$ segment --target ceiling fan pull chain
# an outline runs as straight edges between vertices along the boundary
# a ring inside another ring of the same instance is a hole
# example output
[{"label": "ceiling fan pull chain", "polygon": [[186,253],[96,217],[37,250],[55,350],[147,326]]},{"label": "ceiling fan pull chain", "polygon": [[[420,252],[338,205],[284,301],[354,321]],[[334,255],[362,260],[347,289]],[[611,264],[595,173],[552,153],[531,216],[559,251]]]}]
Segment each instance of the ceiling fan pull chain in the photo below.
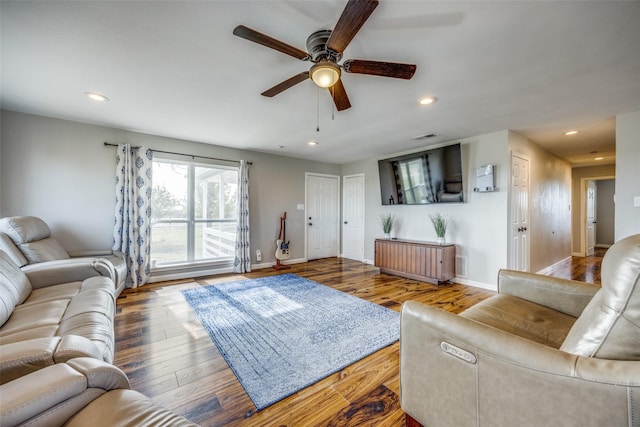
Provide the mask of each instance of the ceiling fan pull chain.
[{"label": "ceiling fan pull chain", "polygon": [[320,131],[319,126],[319,107],[320,89],[321,88],[317,87],[317,126],[316,131],[318,132]]}]

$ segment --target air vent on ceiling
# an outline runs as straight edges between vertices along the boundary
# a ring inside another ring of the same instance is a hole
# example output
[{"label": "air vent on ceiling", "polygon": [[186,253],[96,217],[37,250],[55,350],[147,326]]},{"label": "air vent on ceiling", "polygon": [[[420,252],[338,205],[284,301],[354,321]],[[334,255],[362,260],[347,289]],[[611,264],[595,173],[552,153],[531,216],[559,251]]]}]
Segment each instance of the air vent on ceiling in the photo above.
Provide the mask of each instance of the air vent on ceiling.
[{"label": "air vent on ceiling", "polygon": [[435,137],[438,135],[435,133],[427,133],[429,134],[419,135],[411,138],[414,140],[428,139],[431,138]]}]

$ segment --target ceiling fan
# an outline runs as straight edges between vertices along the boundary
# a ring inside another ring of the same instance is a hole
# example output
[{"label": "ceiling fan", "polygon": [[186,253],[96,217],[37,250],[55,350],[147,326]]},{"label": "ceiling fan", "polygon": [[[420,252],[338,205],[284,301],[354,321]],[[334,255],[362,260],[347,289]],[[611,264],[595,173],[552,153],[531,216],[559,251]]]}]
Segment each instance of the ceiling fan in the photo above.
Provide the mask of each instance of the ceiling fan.
[{"label": "ceiling fan", "polygon": [[351,107],[350,101],[340,78],[342,72],[372,75],[405,79],[411,79],[415,72],[417,65],[366,60],[350,59],[339,65],[344,50],[378,5],[379,0],[349,0],[333,30],[322,30],[315,32],[308,37],[306,44],[308,53],[302,50],[242,25],[237,26],[233,31],[234,35],[265,46],[304,61],[310,61],[314,64],[311,68],[284,81],[263,92],[263,96],[272,97],[297,84],[310,78],[320,87],[328,88],[338,111],[342,111]]}]

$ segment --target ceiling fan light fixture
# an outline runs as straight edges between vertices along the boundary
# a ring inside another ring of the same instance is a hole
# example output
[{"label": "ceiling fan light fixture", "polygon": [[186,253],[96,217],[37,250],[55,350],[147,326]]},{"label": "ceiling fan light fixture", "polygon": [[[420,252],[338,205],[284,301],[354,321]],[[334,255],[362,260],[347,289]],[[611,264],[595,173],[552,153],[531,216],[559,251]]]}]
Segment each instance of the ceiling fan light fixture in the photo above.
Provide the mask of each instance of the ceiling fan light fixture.
[{"label": "ceiling fan light fixture", "polygon": [[311,78],[318,87],[327,88],[333,86],[340,79],[341,71],[338,65],[332,62],[326,60],[322,60],[311,67],[309,72]]}]

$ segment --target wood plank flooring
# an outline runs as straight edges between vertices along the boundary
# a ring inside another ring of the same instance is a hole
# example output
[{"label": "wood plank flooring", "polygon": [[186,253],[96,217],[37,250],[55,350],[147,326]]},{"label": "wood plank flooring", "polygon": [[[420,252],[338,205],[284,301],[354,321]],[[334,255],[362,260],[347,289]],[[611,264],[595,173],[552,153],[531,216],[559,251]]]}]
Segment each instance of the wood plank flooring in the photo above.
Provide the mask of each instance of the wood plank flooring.
[{"label": "wood plank flooring", "polygon": [[[243,275],[224,275],[151,284],[136,290],[125,290],[118,300],[115,323],[116,349],[114,364],[124,370],[131,382],[132,388],[152,397],[156,402],[203,426],[404,426],[404,418],[399,402],[398,343],[385,348],[267,408],[258,413],[240,384],[180,293],[183,289],[211,284],[272,275],[281,273],[271,269],[263,269]],[[413,300],[458,313],[492,295],[492,291],[456,284],[445,284],[438,288],[426,283],[378,273],[375,267],[350,260],[330,258],[291,266],[285,272],[297,274],[339,290],[398,311],[404,301]],[[557,266],[553,275],[578,274],[586,267]]]}]

